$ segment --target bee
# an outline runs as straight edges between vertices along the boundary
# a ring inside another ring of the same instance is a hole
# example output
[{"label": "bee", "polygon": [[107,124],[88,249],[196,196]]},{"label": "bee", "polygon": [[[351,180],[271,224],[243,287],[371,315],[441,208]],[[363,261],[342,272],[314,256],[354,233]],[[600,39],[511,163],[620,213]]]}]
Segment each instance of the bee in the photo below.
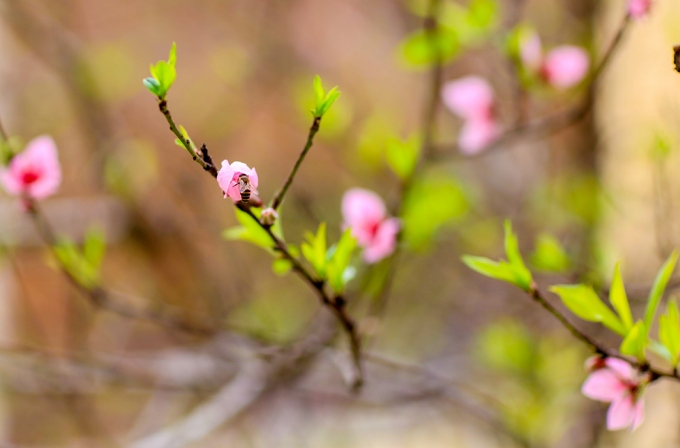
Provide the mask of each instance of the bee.
[{"label": "bee", "polygon": [[674,63],[676,71],[680,72],[680,45],[677,45],[673,47],[674,53]]},{"label": "bee", "polygon": [[241,173],[238,178],[238,183],[239,191],[241,195],[241,202],[245,204],[249,202],[251,194],[254,189],[247,174]]}]

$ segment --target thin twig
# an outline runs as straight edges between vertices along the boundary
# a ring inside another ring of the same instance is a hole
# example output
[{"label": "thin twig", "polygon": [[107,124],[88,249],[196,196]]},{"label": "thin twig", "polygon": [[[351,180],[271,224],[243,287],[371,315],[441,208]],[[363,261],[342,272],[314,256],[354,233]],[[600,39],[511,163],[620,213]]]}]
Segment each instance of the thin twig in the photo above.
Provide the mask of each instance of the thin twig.
[{"label": "thin twig", "polygon": [[291,185],[297,172],[308,152],[311,148],[313,144],[313,140],[316,134],[319,130],[321,118],[320,116],[315,116],[309,130],[308,137],[304,147],[286,181],[280,191],[274,197],[271,207],[276,211],[281,204],[287,191]]}]

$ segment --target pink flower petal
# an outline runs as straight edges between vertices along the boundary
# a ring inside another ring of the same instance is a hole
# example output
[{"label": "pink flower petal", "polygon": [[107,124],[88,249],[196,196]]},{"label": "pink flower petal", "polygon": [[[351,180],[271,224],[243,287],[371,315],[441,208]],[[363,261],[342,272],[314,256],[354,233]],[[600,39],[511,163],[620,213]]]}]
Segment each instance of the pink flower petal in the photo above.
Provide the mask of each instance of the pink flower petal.
[{"label": "pink flower petal", "polygon": [[400,227],[400,221],[395,218],[389,218],[381,223],[379,227],[370,243],[365,249],[362,254],[363,260],[367,263],[374,263],[383,259],[393,253],[396,247],[397,237]]},{"label": "pink flower petal", "polygon": [[[220,169],[217,176],[217,181],[220,187],[224,193],[224,197],[226,198],[232,185],[235,172],[227,160],[224,160]],[[240,199],[240,193],[239,195],[239,201]]]},{"label": "pink flower petal", "polygon": [[497,139],[500,134],[500,126],[493,120],[484,119],[482,120],[467,120],[460,131],[458,138],[458,142],[461,152],[465,154],[472,155],[480,152]]},{"label": "pink flower petal", "polygon": [[643,423],[644,419],[644,401],[638,397],[635,404],[634,414],[633,419],[631,425],[631,430],[635,430]]},{"label": "pink flower petal", "polygon": [[347,226],[360,233],[367,230],[373,229],[386,217],[386,211],[384,203],[380,197],[375,193],[371,191],[357,188],[348,190],[343,196],[341,208],[344,222]]},{"label": "pink flower petal", "polygon": [[251,172],[249,175],[249,179],[253,187],[256,189],[258,188],[259,182],[258,175],[255,168],[252,168]]},{"label": "pink flower petal", "polygon": [[623,380],[628,380],[634,382],[637,380],[635,371],[629,363],[623,360],[615,358],[609,357],[605,360],[606,367],[611,370],[616,374]]},{"label": "pink flower petal", "polygon": [[464,119],[488,119],[492,114],[494,99],[494,94],[490,85],[485,79],[475,76],[469,76],[445,84],[442,89],[442,99],[446,107],[454,113]]},{"label": "pink flower petal", "polygon": [[628,13],[632,18],[636,19],[640,19],[646,16],[649,12],[651,8],[652,4],[652,0],[629,0],[628,5]]},{"label": "pink flower petal", "polygon": [[624,429],[630,426],[639,411],[636,407],[633,401],[633,397],[629,394],[628,394],[618,400],[613,402],[609,408],[607,414],[607,427],[610,431]]},{"label": "pink flower petal", "polygon": [[592,399],[607,402],[612,402],[621,399],[628,391],[627,385],[620,379],[616,373],[609,369],[605,368],[591,373],[583,384],[581,390],[582,394]]},{"label": "pink flower petal", "polygon": [[40,136],[30,141],[25,150],[14,157],[7,168],[3,170],[0,180],[9,194],[25,194],[36,199],[42,199],[54,194],[58,189],[62,179],[56,144],[50,136]]},{"label": "pink flower petal", "polygon": [[548,83],[557,88],[569,88],[581,82],[588,72],[590,64],[588,55],[583,48],[574,46],[560,46],[549,52],[545,59],[542,69],[542,73]]}]

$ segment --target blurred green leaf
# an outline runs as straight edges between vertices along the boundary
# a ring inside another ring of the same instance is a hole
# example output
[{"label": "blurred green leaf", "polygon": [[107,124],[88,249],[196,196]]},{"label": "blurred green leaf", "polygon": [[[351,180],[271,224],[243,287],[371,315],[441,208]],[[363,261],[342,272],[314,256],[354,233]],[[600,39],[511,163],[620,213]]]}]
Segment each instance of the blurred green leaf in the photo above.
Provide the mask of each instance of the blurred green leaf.
[{"label": "blurred green leaf", "polygon": [[468,8],[467,21],[470,26],[478,29],[481,31],[486,31],[494,26],[498,16],[498,4],[497,0],[472,0]]},{"label": "blurred green leaf", "polygon": [[680,319],[677,305],[675,300],[669,300],[667,304],[666,313],[659,318],[659,338],[664,347],[668,350],[671,358],[670,360],[673,367],[675,367],[678,363],[680,355]]},{"label": "blurred green leaf", "polygon": [[536,348],[533,339],[524,326],[511,320],[506,320],[489,325],[478,337],[478,351],[484,363],[490,367],[500,371],[525,374],[532,371],[535,367],[536,357]]},{"label": "blurred green leaf", "polygon": [[633,326],[633,320],[629,304],[620,271],[620,263],[617,263],[615,269],[614,275],[610,289],[609,300],[618,314],[626,330],[630,331]]},{"label": "blurred green leaf", "polygon": [[401,140],[395,137],[388,139],[386,143],[386,156],[388,164],[393,171],[400,179],[404,180],[410,177],[413,173],[417,165],[419,157],[421,145],[420,139],[418,135],[414,134],[406,140]]},{"label": "blurred green leaf", "polygon": [[301,250],[304,257],[313,267],[318,275],[321,279],[325,278],[327,260],[326,251],[326,223],[321,223],[315,235],[308,232],[306,236],[307,241],[301,244]]},{"label": "blurred green leaf", "polygon": [[340,240],[335,246],[327,266],[327,274],[329,283],[331,287],[336,294],[342,294],[348,281],[354,276],[355,270],[349,264],[357,244],[355,239],[351,233],[351,229],[346,229],[341,236]]},{"label": "blurred green leaf", "polygon": [[[93,266],[85,257],[76,245],[70,239],[62,238],[53,246],[53,251],[59,265],[68,272],[70,276],[74,278],[76,282],[86,288],[91,289],[97,286],[100,280],[99,270],[98,266]],[[96,254],[93,253],[90,255],[96,258]],[[95,252],[94,247],[90,251]]]},{"label": "blurred green leaf", "polygon": [[159,61],[154,65],[150,65],[150,71],[153,77],[144,79],[143,82],[149,91],[160,98],[165,98],[168,91],[173,84],[176,78],[176,43],[173,42],[169,54],[168,61]]},{"label": "blurred green leaf", "polygon": [[551,287],[550,290],[559,296],[564,304],[576,315],[584,320],[594,322],[599,322],[611,330],[625,337],[628,333],[620,320],[599,298],[591,286],[583,285],[559,285]]},{"label": "blurred green leaf", "polygon": [[467,255],[462,257],[462,261],[471,269],[483,275],[499,280],[505,281],[513,284],[517,284],[517,281],[514,269],[509,263],[503,261],[499,262],[494,261],[487,258]]},{"label": "blurred green leaf", "polygon": [[106,244],[105,235],[103,229],[97,226],[92,226],[85,235],[83,246],[83,255],[86,261],[95,269],[99,270],[106,248]]},{"label": "blurred green leaf", "polygon": [[659,304],[665,290],[667,284],[675,268],[678,258],[678,254],[677,250],[670,255],[668,259],[661,268],[655,279],[652,289],[650,292],[644,315],[644,322],[647,329],[649,330],[653,321]]},{"label": "blurred green leaf", "polygon": [[293,266],[292,262],[285,258],[275,259],[272,263],[272,269],[275,274],[281,276],[285,275],[290,272]]},{"label": "blurred green leaf", "polygon": [[509,264],[511,265],[515,274],[515,284],[526,291],[531,290],[532,277],[531,272],[526,268],[519,249],[517,237],[513,232],[511,222],[507,219],[504,224],[505,236],[505,249]]},{"label": "blurred green leaf", "polygon": [[441,26],[433,30],[428,31],[422,30],[418,30],[406,37],[400,47],[399,52],[401,60],[409,67],[418,68],[428,67],[437,62],[446,63],[451,61],[458,55],[460,48],[458,36],[454,30],[447,27]]},{"label": "blurred green leaf", "polygon": [[448,224],[453,223],[465,216],[469,209],[469,201],[461,186],[455,179],[448,176],[418,176],[405,199],[402,213],[403,237],[408,248],[412,250],[423,250],[429,247],[438,230]]},{"label": "blurred green leaf", "polygon": [[636,357],[639,361],[644,362],[645,358],[645,350],[647,342],[647,331],[643,321],[638,321],[632,328],[621,344],[620,351],[622,354]]},{"label": "blurred green leaf", "polygon": [[[227,240],[241,240],[249,242],[258,246],[274,254],[274,243],[269,235],[260,225],[260,224],[247,214],[234,206],[236,217],[241,226],[239,226],[227,229],[222,232],[222,237]],[[259,209],[251,209],[257,218],[259,213]]]},{"label": "blurred green leaf", "polygon": [[665,160],[670,154],[673,149],[673,142],[670,136],[659,133],[657,133],[654,140],[651,153],[654,158],[661,161]]},{"label": "blurred green leaf", "polygon": [[546,272],[551,272],[562,273],[567,272],[570,268],[572,263],[570,258],[561,244],[555,237],[547,233],[542,233],[537,238],[535,251],[531,257],[531,263],[539,270]]}]

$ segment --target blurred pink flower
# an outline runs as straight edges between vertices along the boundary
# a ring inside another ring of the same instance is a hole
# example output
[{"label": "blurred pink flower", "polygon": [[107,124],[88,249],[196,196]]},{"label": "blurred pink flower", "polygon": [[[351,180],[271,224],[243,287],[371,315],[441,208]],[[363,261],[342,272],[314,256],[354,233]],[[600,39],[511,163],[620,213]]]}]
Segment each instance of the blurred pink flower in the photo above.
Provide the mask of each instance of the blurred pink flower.
[{"label": "blurred pink flower", "polygon": [[500,133],[500,127],[495,120],[473,120],[466,121],[460,131],[458,143],[462,153],[469,155],[473,155],[482,151],[499,137]]},{"label": "blurred pink flower", "polygon": [[468,154],[478,153],[495,140],[500,135],[500,127],[495,117],[494,108],[495,99],[493,90],[489,83],[481,77],[469,76],[445,84],[442,90],[442,99],[447,108],[460,117],[465,120],[458,137],[458,143],[463,153]]},{"label": "blurred pink flower", "polygon": [[628,428],[634,430],[642,423],[644,416],[644,403],[641,398],[642,391],[646,380],[641,379],[635,369],[628,363],[622,360],[614,358],[606,358],[603,366],[593,371],[587,378],[582,387],[582,393],[591,399],[611,403],[607,415],[607,429],[616,430]]},{"label": "blurred pink flower", "polygon": [[250,182],[253,188],[253,193],[255,193],[258,186],[258,176],[255,169],[249,168],[246,164],[237,161],[229,164],[227,160],[224,160],[217,176],[217,181],[224,194],[224,198],[229,197],[235,202],[241,201],[241,193],[239,189],[239,176],[243,174],[247,175]]},{"label": "blurred pink flower", "polygon": [[445,84],[442,89],[442,99],[447,108],[460,117],[464,119],[478,119],[476,120],[488,119],[493,116],[494,94],[492,88],[486,80],[480,77],[474,76],[468,76]]},{"label": "blurred pink flower", "polygon": [[54,194],[60,186],[61,180],[61,168],[59,163],[56,145],[53,139],[49,136],[43,135],[30,141],[24,151],[14,156],[7,167],[0,174],[0,179],[6,191],[13,195],[25,195],[34,199],[42,199]]},{"label": "blurred pink flower", "polygon": [[368,190],[355,188],[347,191],[342,198],[342,213],[345,227],[349,227],[352,231],[352,235],[357,239],[357,244],[364,249],[362,257],[366,263],[375,263],[391,254],[395,249],[400,226],[399,220],[395,218],[389,218],[383,201],[377,194]]},{"label": "blurred pink flower", "polygon": [[540,37],[537,33],[533,33],[522,41],[520,48],[520,58],[525,67],[529,70],[534,71],[538,71],[542,63],[543,55],[542,43]]},{"label": "blurred pink flower", "polygon": [[648,14],[651,8],[652,4],[652,0],[629,0],[628,5],[628,13],[632,18],[637,19],[642,18]]},{"label": "blurred pink flower", "polygon": [[557,88],[569,88],[581,82],[588,72],[590,64],[589,58],[587,52],[581,47],[565,45],[557,47],[548,53],[545,58],[541,67],[540,72],[543,77],[548,83]]}]

